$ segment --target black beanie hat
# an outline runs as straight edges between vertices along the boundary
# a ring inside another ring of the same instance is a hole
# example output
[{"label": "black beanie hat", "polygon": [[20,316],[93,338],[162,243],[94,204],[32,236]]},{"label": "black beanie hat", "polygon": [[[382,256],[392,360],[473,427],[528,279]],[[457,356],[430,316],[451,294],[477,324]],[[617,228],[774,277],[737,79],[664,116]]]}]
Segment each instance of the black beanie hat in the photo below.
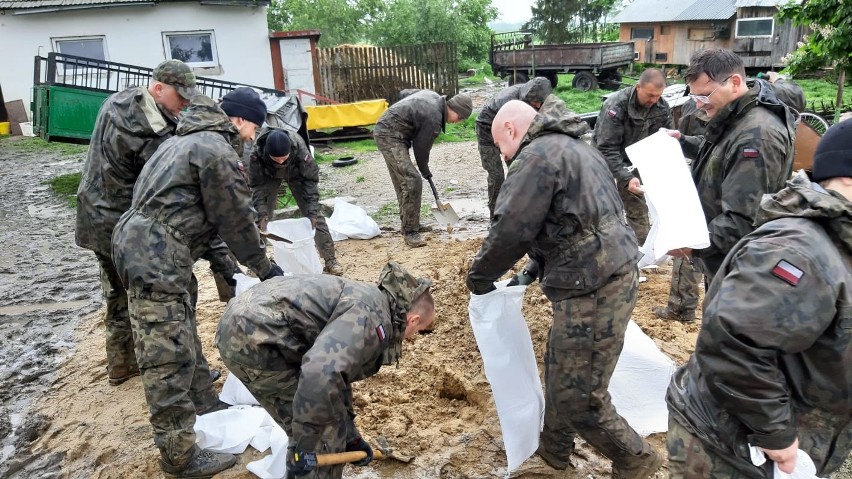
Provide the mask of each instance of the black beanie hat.
[{"label": "black beanie hat", "polygon": [[230,117],[239,117],[251,122],[260,127],[265,121],[267,110],[265,103],[260,98],[256,91],[248,87],[237,88],[225,95],[220,106],[225,113]]},{"label": "black beanie hat", "polygon": [[273,130],[267,137],[265,145],[265,152],[272,157],[283,157],[289,154],[291,149],[291,143],[288,134],[281,130]]},{"label": "black beanie hat", "polygon": [[814,155],[812,179],[816,182],[835,177],[852,177],[852,119],[848,119],[830,127],[819,141]]}]

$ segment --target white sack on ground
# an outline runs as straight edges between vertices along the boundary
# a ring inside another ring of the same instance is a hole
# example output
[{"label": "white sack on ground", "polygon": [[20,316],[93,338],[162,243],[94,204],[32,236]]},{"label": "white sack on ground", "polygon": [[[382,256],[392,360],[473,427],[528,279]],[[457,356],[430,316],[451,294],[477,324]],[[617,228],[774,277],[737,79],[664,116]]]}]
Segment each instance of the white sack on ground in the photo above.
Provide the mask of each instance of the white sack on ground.
[{"label": "white sack on ground", "polygon": [[525,286],[506,287],[507,280],[497,284],[497,290],[484,295],[471,295],[469,306],[469,317],[478,347],[482,355],[486,375],[493,392],[507,456],[509,473],[515,469],[537,450],[544,411],[544,398],[530,334],[521,312]]},{"label": "white sack on ground", "polygon": [[[272,453],[258,460],[248,463],[246,469],[262,479],[283,479],[286,475],[286,452],[288,443],[288,439],[284,430],[273,421],[271,416],[267,416],[272,424],[267,441]],[[264,451],[257,448],[252,441],[252,446],[261,451]]]},{"label": "white sack on ground", "polygon": [[380,231],[379,225],[369,216],[363,208],[351,204],[340,198],[335,198],[334,203],[334,209],[332,215],[326,220],[333,240],[338,241],[344,240],[349,238],[367,240],[379,235]]},{"label": "white sack on ground", "polygon": [[230,405],[240,405],[259,406],[258,402],[242,382],[234,375],[229,373],[225,381],[221,392],[218,399]]},{"label": "white sack on ground", "polygon": [[322,274],[322,265],[314,241],[315,232],[308,218],[298,218],[272,221],[268,223],[267,228],[269,232],[291,241],[293,243],[286,243],[278,241],[271,241],[273,248],[273,256],[276,263],[286,272],[297,274]]},{"label": "white sack on ground", "polygon": [[668,251],[680,248],[704,249],[710,245],[706,222],[696,189],[678,141],[664,132],[660,131],[624,149],[628,156],[641,175],[645,197],[653,223],[643,248],[646,256],[639,265],[661,261]]},{"label": "white sack on ground", "polygon": [[252,286],[261,282],[260,278],[251,277],[241,273],[234,274],[234,278],[236,281],[235,296],[238,296]]},{"label": "white sack on ground", "polygon": [[676,367],[673,361],[658,349],[653,340],[645,334],[634,321],[630,320],[626,329],[624,345],[609,386],[609,391],[617,411],[640,435],[645,436],[654,433],[668,431],[668,415],[665,396],[671,377]]},{"label": "white sack on ground", "polygon": [[[797,449],[797,460],[793,472],[789,474],[780,470],[776,462],[773,465],[773,479],[820,479],[816,474],[816,467],[811,457],[801,449]],[[752,462],[756,466],[762,466],[767,460],[764,452],[760,448],[749,445],[749,450]]]},{"label": "white sack on ground", "polygon": [[237,454],[243,453],[258,431],[268,413],[261,408],[246,406],[241,406],[197,416],[195,424],[196,442],[202,449],[207,449],[217,452]]}]

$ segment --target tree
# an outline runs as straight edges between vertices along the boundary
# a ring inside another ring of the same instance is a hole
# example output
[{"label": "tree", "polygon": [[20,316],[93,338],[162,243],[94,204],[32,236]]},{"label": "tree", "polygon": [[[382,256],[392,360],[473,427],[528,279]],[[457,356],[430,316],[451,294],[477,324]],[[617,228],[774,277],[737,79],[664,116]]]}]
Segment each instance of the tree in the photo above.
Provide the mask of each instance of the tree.
[{"label": "tree", "polygon": [[600,41],[605,33],[601,27],[605,22],[606,17],[615,4],[615,0],[537,0],[532,7],[532,18],[522,27],[536,33],[539,40],[545,43],[564,43],[590,41]]},{"label": "tree", "polygon": [[383,7],[383,2],[379,0],[315,0],[311,1],[297,0],[272,0],[268,10],[268,24],[270,29],[274,31],[285,30],[305,30],[316,29],[322,32],[319,42],[320,46],[333,46],[346,43],[357,43],[364,40],[367,21]]},{"label": "tree", "polygon": [[832,64],[838,73],[838,89],[835,121],[838,121],[841,110],[843,86],[846,75],[852,71],[852,61],[849,56],[852,51],[852,25],[849,21],[852,16],[852,3],[845,0],[808,0],[802,3],[789,3],[783,6],[779,13],[779,19],[790,19],[794,24],[810,26],[813,32],[805,36],[797,49],[786,57],[787,69],[794,74],[800,72],[819,69],[827,64]]}]

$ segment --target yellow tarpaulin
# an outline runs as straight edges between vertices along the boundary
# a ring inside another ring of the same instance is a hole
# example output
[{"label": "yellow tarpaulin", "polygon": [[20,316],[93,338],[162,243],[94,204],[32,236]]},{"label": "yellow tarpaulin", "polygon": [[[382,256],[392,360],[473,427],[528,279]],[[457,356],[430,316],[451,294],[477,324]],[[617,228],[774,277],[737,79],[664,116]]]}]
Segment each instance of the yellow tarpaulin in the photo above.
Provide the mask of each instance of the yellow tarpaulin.
[{"label": "yellow tarpaulin", "polygon": [[308,115],[307,128],[311,130],[357,126],[362,126],[375,124],[388,107],[387,101],[383,99],[332,105],[310,106],[304,107]]}]

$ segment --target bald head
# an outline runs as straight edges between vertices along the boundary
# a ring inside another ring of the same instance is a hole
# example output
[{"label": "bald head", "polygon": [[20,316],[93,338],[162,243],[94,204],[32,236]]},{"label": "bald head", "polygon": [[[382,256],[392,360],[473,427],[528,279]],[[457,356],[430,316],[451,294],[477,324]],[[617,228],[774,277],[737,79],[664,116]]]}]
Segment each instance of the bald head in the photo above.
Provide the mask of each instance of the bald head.
[{"label": "bald head", "polygon": [[653,106],[659,101],[666,86],[665,76],[661,70],[652,68],[643,71],[636,86],[636,104],[642,108],[647,109]]},{"label": "bald head", "polygon": [[497,113],[492,123],[491,132],[495,143],[507,163],[515,156],[523,139],[527,132],[532,121],[535,117],[537,113],[535,109],[527,103],[517,100],[511,100],[504,105]]}]

